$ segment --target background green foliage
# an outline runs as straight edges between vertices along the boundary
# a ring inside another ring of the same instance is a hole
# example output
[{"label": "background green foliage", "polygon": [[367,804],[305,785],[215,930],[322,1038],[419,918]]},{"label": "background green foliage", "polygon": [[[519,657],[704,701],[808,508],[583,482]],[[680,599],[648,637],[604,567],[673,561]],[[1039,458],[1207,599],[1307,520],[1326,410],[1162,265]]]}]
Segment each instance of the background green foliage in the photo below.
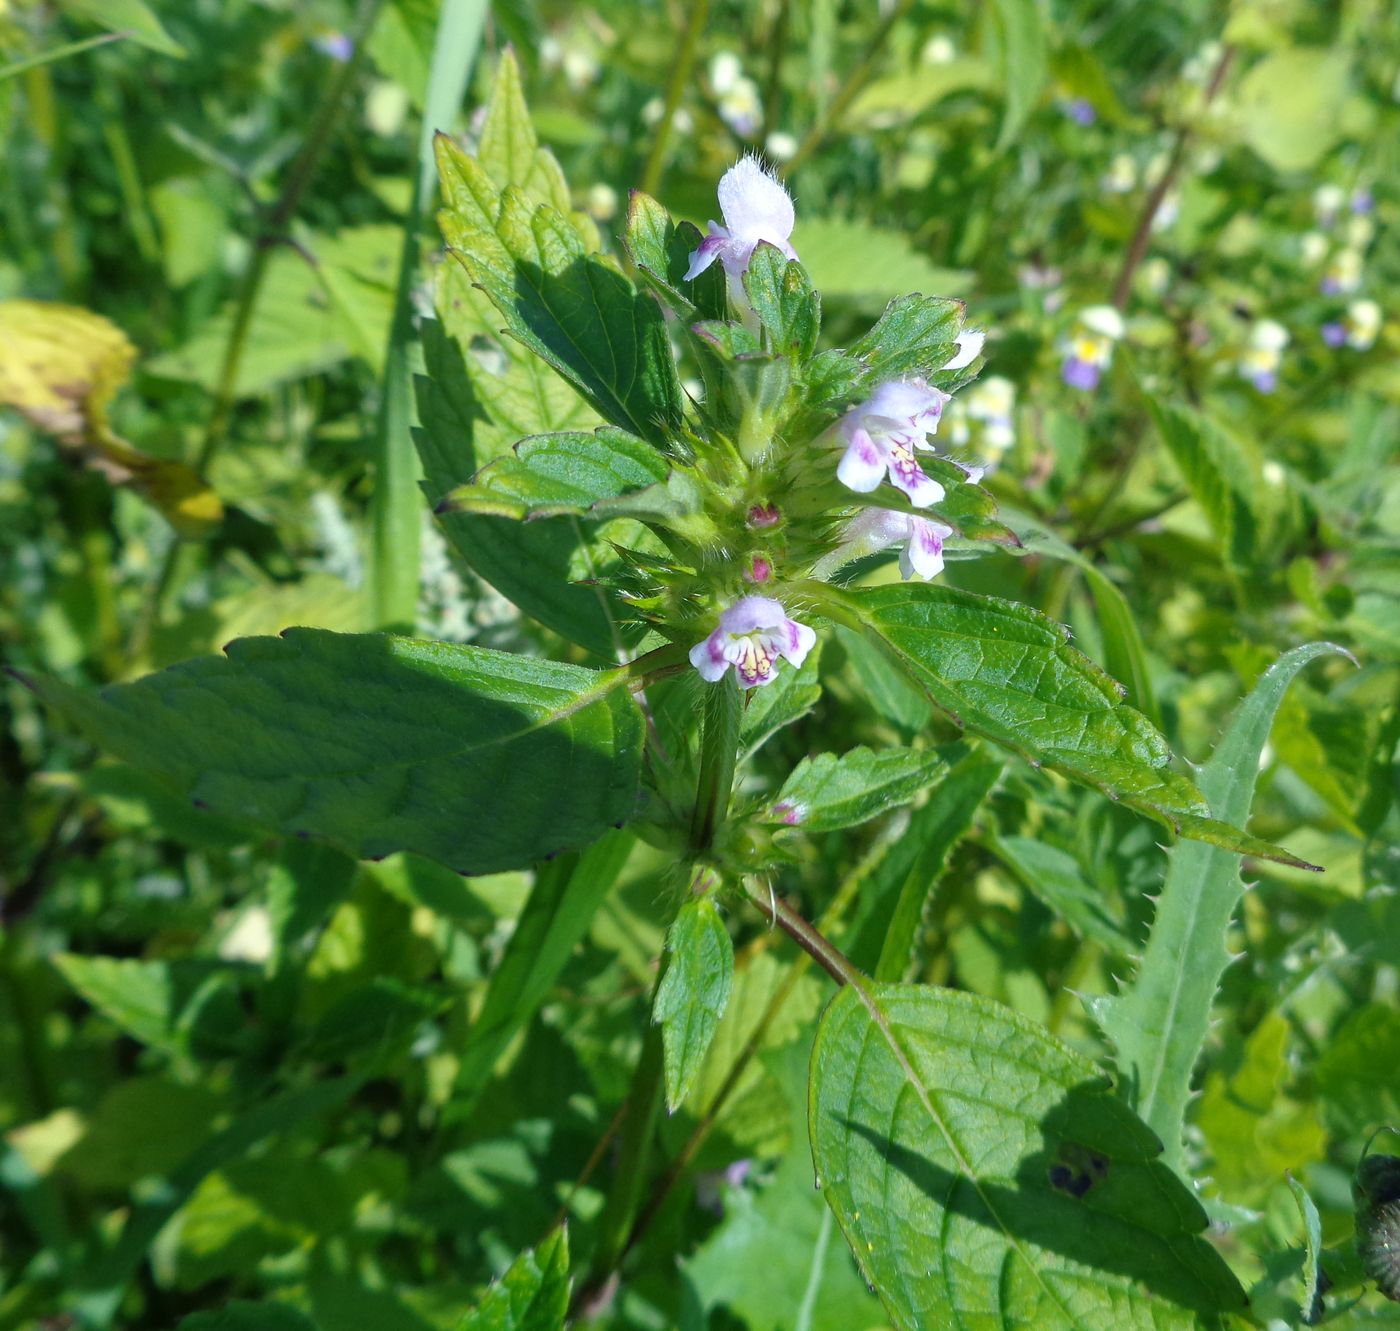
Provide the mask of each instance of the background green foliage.
[{"label": "background green foliage", "polygon": [[[1093,790],[959,739],[855,626],[761,693],[742,719],[744,749],[757,754],[739,795],[797,850],[773,884],[880,980],[953,987],[916,1028],[970,1045],[1017,1043],[1087,1114],[1103,1114],[1118,1154],[1081,1159],[1033,1104],[975,1084],[939,1146],[913,1095],[888,1120],[889,1143],[921,1154],[877,1199],[880,1222],[931,1230],[929,1193],[918,1188],[964,1134],[1045,1150],[1050,1170],[1010,1204],[1017,1274],[1053,1281],[1074,1258],[1056,1227],[1065,1177],[1143,1230],[1120,1276],[1098,1284],[1073,1325],[1194,1324],[1183,1308],[1234,1306],[1237,1281],[1262,1325],[1314,1317],[1316,1253],[1335,1288],[1323,1294],[1330,1325],[1397,1325],[1353,1258],[1349,1180],[1369,1133],[1400,1121],[1400,18],[1392,6],[1238,3],[642,1],[492,7],[462,114],[440,128],[569,219],[560,262],[605,251],[621,260],[628,189],[642,184],[676,215],[704,225],[717,179],[745,148],[785,161],[799,212],[793,241],[822,299],[823,348],[849,347],[890,301],[912,290],[966,300],[1014,392],[1015,444],[989,450],[973,421],[967,449],[1000,463],[988,482],[1021,549],[949,560],[948,586],[1020,600],[1069,625],[1077,646],[1195,763],[1215,812],[1325,868],[1324,875],[1180,843]],[[469,878],[411,853],[360,864],[322,842],[257,834],[192,802],[201,780],[271,801],[249,713],[189,711],[172,787],[103,756],[11,678],[0,693],[0,1324],[68,1317],[85,1327],[318,1328],[557,1327],[572,1270],[577,1313],[605,1327],[849,1331],[916,1318],[868,1294],[841,1234],[874,1246],[860,1264],[884,1284],[904,1249],[875,1232],[868,1200],[813,1189],[805,1094],[808,1055],[830,986],[757,913],[687,907],[671,943],[700,939],[720,969],[695,976],[704,1010],[660,1003],[687,1035],[664,1065],[667,1099],[630,1096],[635,1070],[660,1066],[658,962],[677,904],[670,856],[623,831],[576,849],[622,815],[617,791],[559,791],[538,871],[480,874],[503,832],[466,808],[442,857]],[[510,516],[540,506],[571,515],[577,462],[568,445],[608,419],[645,433],[678,407],[675,380],[618,385],[585,345],[572,371],[587,404],[503,338],[487,298],[510,240],[486,212],[463,222],[461,178],[443,173],[475,271],[441,260],[441,236],[415,226],[422,108],[447,84],[436,0],[0,3],[0,297],[62,302],[99,312],[124,330],[139,352],[134,380],[109,407],[114,434],[150,461],[144,485],[13,411],[0,416],[0,649],[7,665],[91,698],[94,688],[287,628],[366,630],[391,626],[467,646],[433,648],[414,670],[422,704],[375,709],[387,742],[435,710],[434,673],[470,669],[482,648],[567,663],[522,663],[521,715],[541,715],[619,648],[591,578],[620,557],[598,540]],[[823,1030],[818,1101],[939,1077],[939,1049],[915,1045],[916,1075],[880,1062],[867,1085],[847,1076],[876,1012],[897,1013],[900,991],[877,987],[873,1010],[846,991]],[[1060,342],[1078,309],[1121,295],[1129,330],[1096,393],[1066,388]],[[479,108],[513,44],[541,145]],[[313,693],[256,715],[333,727],[348,664],[324,657]],[[1237,372],[1253,323],[1282,322],[1292,337],[1270,394]],[[373,756],[315,832],[360,846],[356,819],[377,809]],[[405,363],[422,364],[416,424],[428,503],[402,487]],[[1364,295],[1387,317],[1369,350],[1327,346],[1320,330]],[[509,445],[544,421],[557,433],[557,489],[511,467]],[[223,516],[180,528],[159,480],[201,472]],[[569,719],[584,758],[611,726],[636,724],[607,690]],[[655,690],[662,733],[684,733],[701,705],[693,677]],[[1104,1068],[1166,1146],[1165,1163],[1094,1074]],[[241,291],[259,254],[266,269],[231,367]],[[1359,290],[1323,291],[1339,253],[1360,255]],[[1138,262],[1129,262],[1156,186],[1177,161]],[[818,811],[807,840],[789,838],[783,800]],[[360,61],[345,65],[333,39],[372,21]],[[519,756],[517,778],[547,785],[548,747]],[[1143,1212],[1126,1180],[1157,1180],[1161,1212]],[[645,297],[628,320],[640,340],[662,335]],[[936,682],[948,655],[905,633]],[[906,595],[897,586],[867,603],[893,622]],[[457,388],[468,360],[491,423]],[[817,1163],[873,1144],[816,1140]],[[295,635],[273,652],[319,654],[320,635]],[[970,1291],[1006,1256],[979,1251]],[[1336,186],[1337,216],[1318,215],[1318,186]],[[1288,650],[1325,638],[1354,656]]]}]

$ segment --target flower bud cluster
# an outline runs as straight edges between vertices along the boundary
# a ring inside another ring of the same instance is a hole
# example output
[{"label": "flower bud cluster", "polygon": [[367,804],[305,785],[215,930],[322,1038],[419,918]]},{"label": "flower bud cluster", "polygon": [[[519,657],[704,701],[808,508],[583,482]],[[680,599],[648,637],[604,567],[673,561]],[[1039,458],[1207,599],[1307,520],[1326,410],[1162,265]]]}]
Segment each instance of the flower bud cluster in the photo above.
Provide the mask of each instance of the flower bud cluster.
[{"label": "flower bud cluster", "polygon": [[[924,469],[950,393],[912,373],[880,382],[816,438],[800,459],[773,449],[740,450],[750,467],[748,486],[768,486],[769,493],[745,499],[743,529],[754,540],[721,556],[723,564],[739,566],[738,576],[726,575],[728,585],[774,586],[774,595],[751,593],[723,602],[714,629],[690,650],[690,661],[706,682],[716,682],[732,670],[743,688],[762,687],[777,678],[782,661],[799,667],[816,641],[814,630],[791,618],[776,592],[791,572],[822,577],[854,559],[898,546],[903,576],[932,578],[942,571],[944,544],[955,528],[919,511],[944,501],[947,487]],[[793,203],[784,186],[753,157],[745,156],[722,177],[717,190],[722,221],[713,221],[691,256],[685,279],[694,280],[717,262],[724,270],[731,304],[749,330],[756,326],[743,280],[761,243],[773,246],[789,259],[798,258],[790,238],[796,221]],[[1010,443],[1010,408],[995,390],[968,417],[982,425],[987,448],[1003,449]],[[832,507],[849,509],[821,472],[858,496],[872,495],[888,482],[902,507],[862,506],[832,532]],[[969,367],[981,353],[985,338],[981,332],[963,332],[941,372]],[[959,465],[964,477],[975,482],[982,470]]]}]

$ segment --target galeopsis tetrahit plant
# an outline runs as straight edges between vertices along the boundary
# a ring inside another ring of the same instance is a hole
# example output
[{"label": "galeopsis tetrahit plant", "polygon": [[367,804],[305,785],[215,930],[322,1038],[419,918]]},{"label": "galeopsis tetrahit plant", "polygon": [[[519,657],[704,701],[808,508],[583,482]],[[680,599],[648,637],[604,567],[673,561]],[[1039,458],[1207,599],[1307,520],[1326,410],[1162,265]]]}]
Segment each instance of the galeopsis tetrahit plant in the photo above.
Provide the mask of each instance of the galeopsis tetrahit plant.
[{"label": "galeopsis tetrahit plant", "polygon": [[[978,738],[1225,852],[1291,858],[1218,818],[1120,685],[1069,644],[1065,630],[1029,607],[947,586],[944,558],[1001,557],[1020,543],[981,481],[986,458],[953,455],[939,431],[946,404],[977,375],[984,341],[957,300],[899,294],[872,327],[843,346],[823,345],[820,298],[801,262],[801,225],[786,187],[754,158],[741,158],[718,180],[719,221],[703,234],[642,193],[632,196],[622,241],[633,277],[605,253],[549,153],[537,145],[507,56],[476,146],[438,140],[446,247],[419,395],[424,489],[463,560],[555,636],[561,661],[387,635],[288,630],[91,696],[47,680],[32,685],[112,751],[165,777],[200,805],[283,834],[325,839],[362,858],[414,850],[467,875],[541,865],[534,891],[550,912],[596,902],[641,840],[674,857],[674,913],[624,1127],[626,1167],[645,1170],[652,1109],[685,1101],[731,992],[732,931],[782,927],[839,985],[819,1028],[811,1066],[809,1125],[816,1176],[856,1259],[900,1328],[950,1325],[1184,1327],[1242,1305],[1235,1277],[1200,1235],[1206,1216],[1185,1183],[1156,1160],[1161,1145],[1094,1064],[1009,1008],[970,994],[903,983],[922,903],[903,899],[887,923],[878,979],[865,975],[786,899],[784,876],[804,842],[931,799]],[[898,675],[970,738],[809,755],[775,783],[750,780],[744,765],[769,737],[810,710],[821,689],[821,649],[840,637],[860,683]],[[596,1282],[616,1268],[636,1234],[637,1187],[620,1187],[592,1263]],[[1086,387],[1108,362],[1120,327],[1086,311],[1065,378]],[[867,577],[898,554],[898,576]]]}]

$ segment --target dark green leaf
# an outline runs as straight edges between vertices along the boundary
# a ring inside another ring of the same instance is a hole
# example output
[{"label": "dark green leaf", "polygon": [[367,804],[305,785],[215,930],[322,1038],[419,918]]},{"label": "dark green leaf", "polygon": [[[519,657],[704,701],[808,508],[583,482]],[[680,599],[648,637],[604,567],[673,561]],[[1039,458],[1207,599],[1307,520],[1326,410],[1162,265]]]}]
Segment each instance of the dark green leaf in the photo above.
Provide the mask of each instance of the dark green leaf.
[{"label": "dark green leaf", "polygon": [[662,1026],[667,1107],[673,1113],[687,1098],[728,1002],[733,981],[734,961],[731,938],[711,896],[687,899],[667,933],[667,966],[653,1005],[653,1021]]},{"label": "dark green leaf", "polygon": [[631,195],[623,241],[628,255],[646,280],[683,319],[723,319],[727,308],[726,283],[722,266],[713,264],[695,279],[687,282],[684,275],[689,266],[690,256],[699,246],[703,238],[698,229],[688,221],[677,224],[664,207],[644,192],[635,189]]},{"label": "dark green leaf", "polygon": [[814,1161],[820,1186],[868,1280],[874,1284],[899,1331],[970,1325],[1110,1331],[1195,1331],[1200,1317],[1243,1308],[1245,1296],[1225,1263],[1200,1236],[1207,1217],[1192,1193],[1155,1159],[1161,1146],[1091,1063],[1027,1019],[977,995],[923,986],[864,984],[842,988],[826,1010],[813,1052],[809,1112]]},{"label": "dark green leaf", "polygon": [[947,759],[936,750],[889,747],[876,751],[861,747],[839,756],[830,753],[804,758],[792,772],[764,817],[767,821],[816,833],[857,825],[907,802],[947,771]]},{"label": "dark green leaf", "polygon": [[[547,205],[532,206],[530,197],[514,186],[505,187],[488,231],[473,220],[447,211],[441,224],[455,255],[504,316],[510,333],[570,382],[606,420],[655,442],[662,442],[681,422],[682,400],[663,317],[654,300],[638,291],[607,259],[589,252],[573,223]],[[453,165],[457,173],[474,183],[473,198],[485,193],[480,166],[470,158],[459,157]]]},{"label": "dark green leaf", "polygon": [[345,635],[297,628],[278,638],[246,638],[229,645],[226,657],[197,659],[93,696],[50,680],[31,681],[31,687],[101,744],[133,764],[164,776],[200,804],[272,830],[324,838],[365,859],[412,849],[469,874],[527,865],[549,853],[585,844],[635,813],[642,733],[641,718],[620,671],[599,672],[476,648],[377,635]]},{"label": "dark green leaf", "polygon": [[1170,756],[1164,739],[1140,713],[1122,703],[1123,688],[1068,644],[1064,630],[1028,606],[940,586],[913,583],[864,591],[855,607],[874,635],[891,649],[933,701],[962,725],[1027,758],[1035,767],[1044,765],[1167,824],[1183,835],[1245,853],[1303,866],[1295,856],[1210,817],[1207,804],[1188,779],[1165,768]]}]

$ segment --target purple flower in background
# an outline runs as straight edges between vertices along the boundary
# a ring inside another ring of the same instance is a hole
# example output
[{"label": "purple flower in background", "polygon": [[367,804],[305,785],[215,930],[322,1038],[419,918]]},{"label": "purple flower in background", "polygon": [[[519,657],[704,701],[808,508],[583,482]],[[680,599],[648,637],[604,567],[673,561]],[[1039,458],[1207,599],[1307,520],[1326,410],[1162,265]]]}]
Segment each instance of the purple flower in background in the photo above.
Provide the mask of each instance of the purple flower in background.
[{"label": "purple flower in background", "polygon": [[847,445],[837,469],[838,479],[849,488],[862,494],[875,490],[886,476],[917,507],[926,507],[944,498],[944,487],[927,476],[917,462],[915,449],[927,447],[926,436],[936,431],[948,395],[918,379],[907,381],[889,381],[879,386],[868,400],[854,408],[835,427]]},{"label": "purple flower in background", "polygon": [[690,650],[689,659],[705,681],[718,682],[732,665],[742,687],[758,687],[772,682],[776,678],[778,658],[785,658],[795,667],[800,667],[816,641],[816,634],[811,628],[788,618],[783,607],[778,601],[763,596],[746,596],[723,611],[716,630]]},{"label": "purple flower in background", "polygon": [[724,224],[709,221],[709,233],[691,255],[685,279],[691,281],[718,259],[731,277],[737,279],[746,271],[755,248],[762,241],[778,247],[790,260],[798,257],[788,240],[796,222],[793,201],[784,186],[764,169],[755,157],[743,156],[720,180],[717,191]]},{"label": "purple flower in background", "polygon": [[1363,187],[1357,189],[1353,194],[1350,201],[1350,207],[1353,214],[1358,215],[1368,215],[1374,210],[1374,197],[1369,189]]},{"label": "purple flower in background", "polygon": [[1124,323],[1118,310],[1110,305],[1089,307],[1079,312],[1074,329],[1061,349],[1066,354],[1061,369],[1062,379],[1068,386],[1083,391],[1090,391],[1097,387],[1102,373],[1111,364],[1114,346],[1124,333]]},{"label": "purple flower in background", "polygon": [[1252,326],[1246,345],[1240,356],[1239,373],[1261,393],[1268,394],[1276,389],[1283,352],[1291,340],[1288,330],[1276,321],[1262,318]]},{"label": "purple flower in background", "polygon": [[354,52],[354,45],[351,39],[343,33],[333,32],[313,38],[313,45],[324,54],[341,63],[349,62]]},{"label": "purple flower in background", "polygon": [[1330,321],[1323,324],[1320,331],[1324,342],[1331,347],[1339,347],[1345,344],[1346,338],[1346,327],[1339,321]]},{"label": "purple flower in background", "polygon": [[1093,125],[1096,120],[1096,114],[1091,102],[1081,97],[1060,100],[1060,107],[1066,117],[1079,126],[1086,127]]}]

